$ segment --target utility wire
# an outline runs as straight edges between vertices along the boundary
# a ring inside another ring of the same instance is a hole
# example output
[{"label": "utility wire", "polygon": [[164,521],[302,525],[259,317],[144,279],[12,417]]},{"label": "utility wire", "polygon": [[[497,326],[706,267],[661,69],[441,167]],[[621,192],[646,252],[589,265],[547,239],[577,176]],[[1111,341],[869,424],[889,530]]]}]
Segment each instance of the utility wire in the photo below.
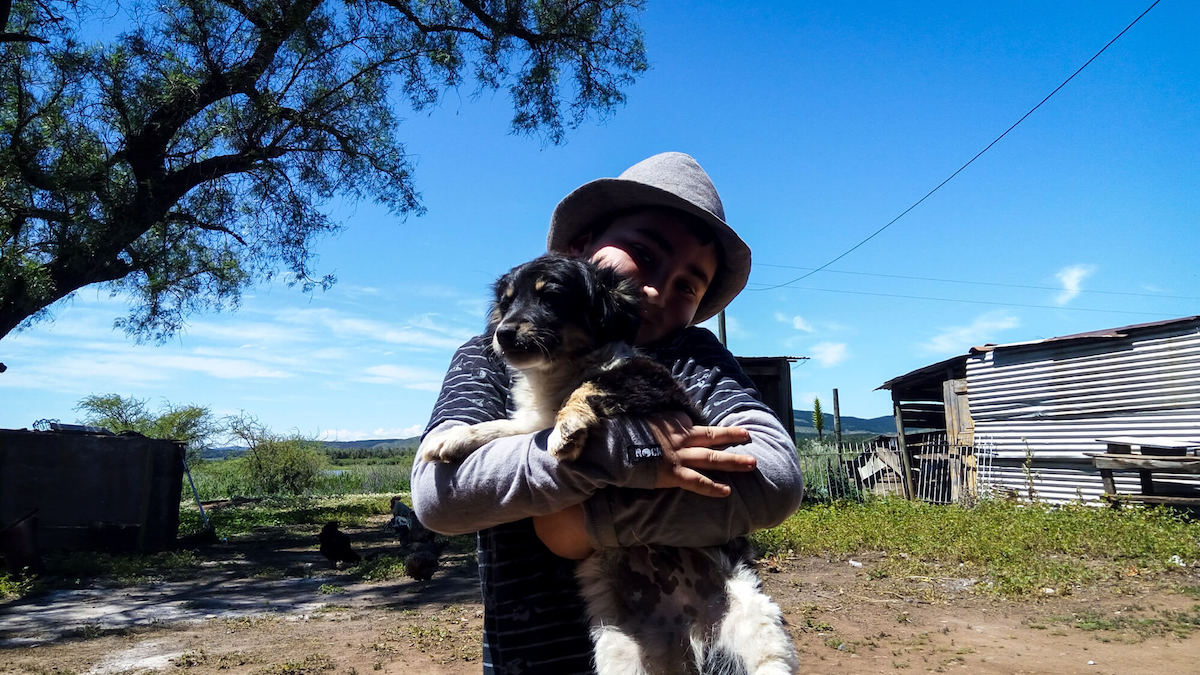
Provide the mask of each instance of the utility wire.
[{"label": "utility wire", "polygon": [[[971,280],[941,278],[841,270],[824,269],[825,273],[894,279],[922,281],[968,285],[1055,291],[1060,292],[1066,290],[1061,287],[1029,284],[994,282],[987,282]],[[1080,289],[1079,294],[1089,293],[1094,294],[1179,300],[1200,300],[1200,296],[1191,296],[1162,294]],[[816,271],[818,268],[756,262],[754,266]]]},{"label": "utility wire", "polygon": [[[1019,303],[924,296],[824,288],[808,287],[793,287],[799,290],[893,298],[936,301],[997,306],[1060,310],[1067,311],[1098,313],[1123,314],[1170,318],[1178,315],[1152,312],[1143,312],[1094,308],[1086,308],[1050,305],[1027,304]],[[750,289],[748,285],[747,290],[768,290],[760,288]]]},{"label": "utility wire", "polygon": [[887,223],[853,246],[831,260],[803,275],[784,283],[772,285],[753,290],[771,290],[790,285],[813,275],[845,257],[875,237],[914,209],[939,190],[989,150],[1064,87],[1122,36],[1161,1],[1155,0],[1152,4],[1065,80],[1001,134],[943,181]]}]

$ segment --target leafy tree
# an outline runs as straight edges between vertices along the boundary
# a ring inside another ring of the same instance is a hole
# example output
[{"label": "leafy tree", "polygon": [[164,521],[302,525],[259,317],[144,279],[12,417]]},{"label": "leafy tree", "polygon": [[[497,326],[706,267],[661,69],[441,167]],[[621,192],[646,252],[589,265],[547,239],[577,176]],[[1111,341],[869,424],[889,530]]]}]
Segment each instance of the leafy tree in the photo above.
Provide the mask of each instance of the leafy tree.
[{"label": "leafy tree", "polygon": [[194,405],[176,406],[167,402],[162,410],[156,413],[149,411],[146,400],[112,394],[92,394],[80,400],[75,409],[83,413],[82,423],[106,428],[114,433],[135,432],[151,438],[173,439],[184,442],[189,462],[199,459],[199,452],[214,438],[223,432],[223,427],[212,415],[208,408]]},{"label": "leafy tree", "polygon": [[307,290],[334,282],[311,269],[314,240],[340,228],[321,208],[336,196],[352,200],[373,199],[399,216],[421,211],[394,107],[400,97],[418,112],[435,104],[442,92],[472,79],[478,91],[508,89],[515,110],[511,128],[555,142],[591,114],[605,115],[624,101],[622,91],[646,66],[640,31],[631,18],[642,0],[170,0],[93,3],[46,0],[0,0],[0,321],[0,337],[47,315],[47,307],[85,286],[98,283],[135,297],[131,312],[117,323],[136,339],[163,338],[178,330],[187,314],[205,308],[236,307],[242,290],[255,281],[280,277]]},{"label": "leafy tree", "polygon": [[817,432],[819,441],[823,441],[824,418],[820,402],[819,397],[814,397],[813,404],[813,425]]},{"label": "leafy tree", "polygon": [[285,493],[298,496],[313,487],[321,476],[327,461],[320,442],[296,436],[285,437],[273,433],[251,416],[243,413],[239,416],[228,418],[227,423],[231,435],[248,445],[246,456],[242,460],[245,469],[247,482],[261,494],[275,495]]}]

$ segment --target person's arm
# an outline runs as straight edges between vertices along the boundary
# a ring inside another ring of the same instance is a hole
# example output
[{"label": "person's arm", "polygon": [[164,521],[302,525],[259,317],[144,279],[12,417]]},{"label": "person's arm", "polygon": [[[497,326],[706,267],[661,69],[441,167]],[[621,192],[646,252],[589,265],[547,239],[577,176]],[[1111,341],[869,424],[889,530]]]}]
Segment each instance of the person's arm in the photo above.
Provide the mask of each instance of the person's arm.
[{"label": "person's arm", "polygon": [[[691,329],[673,370],[715,428],[740,428],[749,433],[749,443],[729,447],[729,451],[753,456],[756,470],[742,473],[707,472],[716,480],[731,487],[728,499],[704,498],[682,490],[643,490],[616,488],[602,490],[582,505],[588,539],[594,548],[648,544],[687,546],[715,545],[750,532],[779,524],[798,508],[803,494],[803,483],[794,440],[771,411],[755,395],[753,386],[728,352],[706,331]],[[688,427],[678,422],[657,420],[655,424],[659,443],[674,447],[705,447],[712,427]]]}]

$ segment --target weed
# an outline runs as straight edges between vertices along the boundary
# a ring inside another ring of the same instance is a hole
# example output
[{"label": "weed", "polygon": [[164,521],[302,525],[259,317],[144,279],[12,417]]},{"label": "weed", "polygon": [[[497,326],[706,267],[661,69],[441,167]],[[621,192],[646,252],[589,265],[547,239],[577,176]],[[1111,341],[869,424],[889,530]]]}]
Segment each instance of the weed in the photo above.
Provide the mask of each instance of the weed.
[{"label": "weed", "polygon": [[374,557],[361,563],[358,568],[358,573],[363,579],[371,581],[384,581],[405,578],[404,556],[386,555],[387,554]]},{"label": "weed", "polygon": [[311,675],[322,672],[335,670],[336,666],[329,656],[322,654],[310,654],[301,661],[279,664],[257,671],[257,675]]},{"label": "weed", "polygon": [[837,635],[825,637],[824,644],[828,647],[832,649],[852,654],[856,652],[857,643],[845,640]]},{"label": "weed", "polygon": [[38,578],[34,575],[1,573],[0,578],[0,600],[15,599],[26,597],[34,594],[42,588]]},{"label": "weed", "polygon": [[344,587],[332,584],[322,584],[318,589],[318,593],[327,595],[336,594],[341,594],[347,592]]}]

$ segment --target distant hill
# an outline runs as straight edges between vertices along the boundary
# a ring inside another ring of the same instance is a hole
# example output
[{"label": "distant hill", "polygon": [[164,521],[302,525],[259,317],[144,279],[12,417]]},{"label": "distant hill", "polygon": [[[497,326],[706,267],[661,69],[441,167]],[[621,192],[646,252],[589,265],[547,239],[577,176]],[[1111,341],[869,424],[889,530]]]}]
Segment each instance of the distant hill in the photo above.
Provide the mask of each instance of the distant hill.
[{"label": "distant hill", "polygon": [[[413,437],[404,439],[372,439],[353,441],[327,441],[323,443],[326,449],[335,453],[358,450],[381,453],[408,450],[414,450],[419,446],[420,437]],[[246,452],[246,448],[239,446],[223,446],[203,449],[200,453],[201,459],[212,460],[220,460],[240,456]]]},{"label": "distant hill", "polygon": [[[842,415],[841,420],[843,434],[871,434],[875,435],[895,432],[895,424],[892,416],[883,416],[875,418],[864,418]],[[802,434],[816,434],[813,424],[813,410],[797,410],[793,409],[793,413],[796,432]],[[824,427],[822,431],[826,434],[832,434],[834,430],[834,419],[832,414],[823,413]]]},{"label": "distant hill", "polygon": [[371,439],[355,441],[329,441],[323,442],[327,447],[333,449],[362,449],[383,450],[415,448],[419,445],[420,437],[413,437],[405,439]]}]

